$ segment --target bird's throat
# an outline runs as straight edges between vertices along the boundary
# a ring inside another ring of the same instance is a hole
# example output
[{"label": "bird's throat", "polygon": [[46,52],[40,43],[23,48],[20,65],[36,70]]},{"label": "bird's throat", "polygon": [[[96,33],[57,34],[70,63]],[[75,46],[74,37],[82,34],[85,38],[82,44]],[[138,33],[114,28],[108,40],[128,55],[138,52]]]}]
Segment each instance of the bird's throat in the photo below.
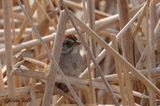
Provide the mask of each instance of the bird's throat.
[{"label": "bird's throat", "polygon": [[72,47],[68,48],[63,48],[62,50],[62,54],[68,54],[72,52],[74,48]]}]

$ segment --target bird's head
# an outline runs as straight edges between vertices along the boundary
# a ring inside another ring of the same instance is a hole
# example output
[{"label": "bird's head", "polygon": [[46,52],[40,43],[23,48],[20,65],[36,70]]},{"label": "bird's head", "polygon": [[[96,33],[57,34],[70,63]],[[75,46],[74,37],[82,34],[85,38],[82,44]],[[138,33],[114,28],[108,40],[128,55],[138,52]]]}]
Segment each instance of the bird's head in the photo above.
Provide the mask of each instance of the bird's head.
[{"label": "bird's head", "polygon": [[82,43],[80,43],[80,42],[74,34],[68,34],[64,36],[66,37],[65,38],[63,44],[62,53],[65,53],[72,52],[74,49],[75,48]]}]

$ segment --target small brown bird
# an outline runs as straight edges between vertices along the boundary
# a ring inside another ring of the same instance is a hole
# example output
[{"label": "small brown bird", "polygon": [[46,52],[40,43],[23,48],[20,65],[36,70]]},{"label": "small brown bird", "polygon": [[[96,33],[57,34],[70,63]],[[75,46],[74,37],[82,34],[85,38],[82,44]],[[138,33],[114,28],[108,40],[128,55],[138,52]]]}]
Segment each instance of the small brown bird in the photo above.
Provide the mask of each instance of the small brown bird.
[{"label": "small brown bird", "polygon": [[78,71],[79,67],[82,63],[82,56],[80,55],[79,46],[81,44],[77,39],[75,35],[70,34],[65,36],[65,41],[64,39],[62,50],[59,64],[61,68],[65,75],[76,77],[78,77],[79,76],[81,72]]},{"label": "small brown bird", "polygon": [[[79,48],[80,49],[79,45],[81,44],[78,40],[75,35],[71,34],[69,34],[65,36],[65,40],[64,40],[61,54],[60,59],[60,60],[59,64],[61,68],[65,75],[74,77],[78,77],[80,74],[81,72],[82,74],[82,69],[80,69],[83,64],[82,57],[80,54]],[[61,83],[56,83],[56,86],[65,92],[69,91],[68,90],[66,86],[67,85],[65,85]]]}]

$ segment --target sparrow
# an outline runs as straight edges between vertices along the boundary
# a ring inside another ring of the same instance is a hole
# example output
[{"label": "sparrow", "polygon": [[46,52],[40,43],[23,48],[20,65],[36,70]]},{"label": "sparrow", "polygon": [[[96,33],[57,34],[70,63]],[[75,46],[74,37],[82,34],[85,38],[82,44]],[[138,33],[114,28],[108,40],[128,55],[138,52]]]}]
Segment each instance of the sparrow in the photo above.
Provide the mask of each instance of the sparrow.
[{"label": "sparrow", "polygon": [[[62,49],[60,58],[59,65],[65,75],[74,77],[78,77],[82,72],[82,69],[79,69],[82,67],[83,63],[83,58],[80,53],[80,44],[81,44],[80,42],[74,34],[68,34],[66,35],[65,36],[65,40],[64,38]],[[57,87],[65,92],[68,92],[68,90],[67,86],[61,83],[56,83],[56,85]]]}]

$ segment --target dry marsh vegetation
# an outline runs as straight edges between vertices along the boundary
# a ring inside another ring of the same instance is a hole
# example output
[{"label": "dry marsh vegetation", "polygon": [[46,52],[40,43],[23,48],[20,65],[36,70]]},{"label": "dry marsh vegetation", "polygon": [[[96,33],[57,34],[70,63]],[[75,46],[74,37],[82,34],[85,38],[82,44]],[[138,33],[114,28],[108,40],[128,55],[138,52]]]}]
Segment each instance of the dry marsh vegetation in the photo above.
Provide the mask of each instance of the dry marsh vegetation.
[{"label": "dry marsh vegetation", "polygon": [[[89,105],[94,106],[98,105],[133,106],[156,106],[160,105],[160,82],[159,78],[160,74],[160,0],[0,0],[0,61],[1,65],[0,69],[0,106],[66,106]],[[81,42],[81,54],[83,57],[84,62],[79,70],[82,72],[78,78],[65,75],[59,65],[59,59],[65,34],[75,34]],[[58,82],[63,83],[67,86],[69,91],[65,92],[54,85]]]}]

